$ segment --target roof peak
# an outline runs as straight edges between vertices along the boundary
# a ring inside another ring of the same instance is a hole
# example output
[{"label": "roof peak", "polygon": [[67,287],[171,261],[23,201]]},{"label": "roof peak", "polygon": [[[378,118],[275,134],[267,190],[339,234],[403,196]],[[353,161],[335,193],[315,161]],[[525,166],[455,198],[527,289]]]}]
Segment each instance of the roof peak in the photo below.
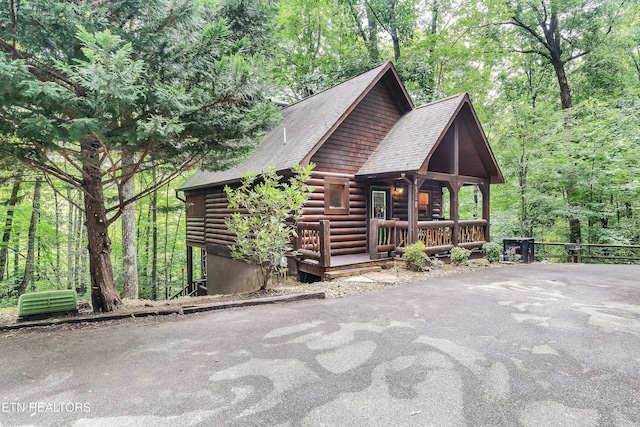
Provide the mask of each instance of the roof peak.
[{"label": "roof peak", "polygon": [[376,71],[379,72],[388,65],[393,63],[389,61],[377,65],[373,68],[351,77],[333,86],[328,87],[321,90],[308,96],[298,100],[281,109],[285,110],[294,106],[302,102],[306,101],[322,94],[328,91],[335,89],[340,86],[348,83],[356,79],[361,77],[366,74],[377,74]]},{"label": "roof peak", "polygon": [[460,93],[453,95],[440,99],[428,102],[429,103],[422,104],[416,107],[416,109],[418,109],[431,106],[458,98],[463,98],[467,97],[468,99],[468,94],[466,93]]}]

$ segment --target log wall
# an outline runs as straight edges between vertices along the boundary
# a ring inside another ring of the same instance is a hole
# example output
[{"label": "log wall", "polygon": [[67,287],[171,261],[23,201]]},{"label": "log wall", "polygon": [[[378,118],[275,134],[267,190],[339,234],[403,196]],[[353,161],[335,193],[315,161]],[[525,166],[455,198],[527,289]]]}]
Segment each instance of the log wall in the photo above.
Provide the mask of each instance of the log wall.
[{"label": "log wall", "polygon": [[401,115],[399,108],[389,92],[384,85],[376,85],[355,108],[344,121],[312,157],[311,161],[317,165],[316,169],[339,173],[354,174],[362,167],[371,154],[393,126],[399,119]]},{"label": "log wall", "polygon": [[[367,252],[367,225],[369,218],[368,193],[370,186],[390,187],[392,191],[392,217],[404,221],[408,221],[408,188],[404,182],[402,193],[395,192],[395,181],[388,180],[372,183],[356,181],[354,175],[335,173],[323,171],[314,171],[308,184],[315,187],[303,209],[301,221],[317,223],[321,220],[330,220],[331,256]],[[228,201],[222,186],[208,188],[206,194],[187,194],[187,245],[205,248],[205,244],[231,245],[235,243],[233,234],[227,228],[224,220],[236,211],[228,208]],[[325,176],[349,178],[349,214],[325,214]],[[431,191],[431,199],[432,215],[437,217],[441,215],[442,196],[440,184],[434,181],[429,181],[424,183],[421,189]]]},{"label": "log wall", "polygon": [[203,247],[205,246],[205,193],[186,194],[186,242],[188,246]]},{"label": "log wall", "polygon": [[[330,220],[331,256],[347,254],[365,253],[367,242],[367,204],[366,185],[355,180],[353,175],[330,173],[314,171],[308,183],[315,188],[304,208],[301,221],[308,222],[317,222],[324,220]],[[337,176],[349,178],[349,215],[326,215],[324,207],[324,176]]]},{"label": "log wall", "polygon": [[211,187],[206,194],[206,223],[205,227],[206,233],[206,244],[226,245],[235,245],[235,234],[228,230],[224,220],[238,210],[229,209],[227,196],[222,187]]}]

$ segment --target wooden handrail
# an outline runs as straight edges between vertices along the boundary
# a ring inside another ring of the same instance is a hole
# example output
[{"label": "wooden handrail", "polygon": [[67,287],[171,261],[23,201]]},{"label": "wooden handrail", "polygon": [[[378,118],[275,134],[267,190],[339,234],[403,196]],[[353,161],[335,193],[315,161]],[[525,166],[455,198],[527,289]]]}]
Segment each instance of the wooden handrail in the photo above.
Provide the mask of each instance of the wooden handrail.
[{"label": "wooden handrail", "polygon": [[396,226],[397,220],[388,220],[370,219],[370,227],[369,242],[368,246],[371,259],[377,259],[380,253],[385,252],[390,252],[394,251],[397,245],[397,240]]},{"label": "wooden handrail", "polygon": [[329,220],[321,220],[317,223],[311,222],[297,222],[297,238],[294,239],[294,249],[301,258],[312,259],[318,261],[319,265],[323,267],[330,266],[331,249],[330,230],[330,224]]},{"label": "wooden handrail", "polygon": [[445,220],[443,221],[418,221],[418,229],[432,229],[436,228],[453,227],[455,224],[455,222],[451,220]]},{"label": "wooden handrail", "polygon": [[487,225],[487,220],[481,219],[480,220],[476,219],[477,220],[459,220],[458,223],[461,226],[483,226]]}]

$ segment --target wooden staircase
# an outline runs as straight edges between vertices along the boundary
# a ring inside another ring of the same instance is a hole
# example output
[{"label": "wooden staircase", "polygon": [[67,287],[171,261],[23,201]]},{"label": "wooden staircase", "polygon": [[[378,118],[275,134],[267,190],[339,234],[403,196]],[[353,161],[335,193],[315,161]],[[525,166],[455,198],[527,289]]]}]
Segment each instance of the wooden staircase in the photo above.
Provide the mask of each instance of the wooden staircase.
[{"label": "wooden staircase", "polygon": [[323,279],[329,279],[352,276],[381,271],[384,268],[389,268],[393,266],[394,262],[393,258],[386,258],[374,260],[368,259],[369,254],[361,254],[367,256],[360,259],[350,259],[345,256],[332,257],[330,266],[326,267],[321,267],[315,260],[303,260],[298,262],[298,271],[315,275]]}]

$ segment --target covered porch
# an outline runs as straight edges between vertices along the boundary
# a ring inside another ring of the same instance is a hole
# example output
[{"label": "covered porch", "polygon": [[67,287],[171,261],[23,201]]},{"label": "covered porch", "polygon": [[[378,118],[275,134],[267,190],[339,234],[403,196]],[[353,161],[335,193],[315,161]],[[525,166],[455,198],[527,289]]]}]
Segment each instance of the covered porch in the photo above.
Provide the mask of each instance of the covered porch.
[{"label": "covered porch", "polygon": [[407,246],[413,242],[422,241],[425,246],[425,253],[431,256],[436,255],[447,256],[449,251],[456,246],[472,249],[480,248],[486,243],[489,230],[488,219],[470,220],[441,220],[417,221],[412,228],[410,221],[397,219],[385,220],[373,218],[369,220],[367,252],[342,255],[331,255],[331,220],[322,220],[316,223],[308,222],[298,222],[297,227],[298,236],[294,241],[295,257],[291,259],[289,267],[292,273],[306,273],[326,279],[375,271],[393,266],[394,259],[401,256]]}]

